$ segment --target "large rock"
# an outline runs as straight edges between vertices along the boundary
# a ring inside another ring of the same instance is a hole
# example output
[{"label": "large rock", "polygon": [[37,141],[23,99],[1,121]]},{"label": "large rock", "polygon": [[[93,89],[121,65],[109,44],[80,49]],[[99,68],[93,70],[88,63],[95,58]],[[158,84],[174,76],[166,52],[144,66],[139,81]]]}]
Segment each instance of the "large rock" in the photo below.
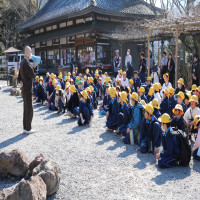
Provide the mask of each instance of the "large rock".
[{"label": "large rock", "polygon": [[60,168],[57,163],[54,162],[50,160],[45,160],[33,170],[33,176],[37,175],[41,177],[45,183],[47,187],[47,195],[49,196],[58,191],[60,182],[60,177],[61,173]]},{"label": "large rock", "polygon": [[5,192],[6,200],[46,200],[47,194],[46,185],[42,179],[42,178],[38,176],[33,176],[35,177],[32,177],[28,180],[23,179],[20,183],[18,183],[14,189],[10,195],[9,193],[6,197],[6,191],[3,192]]},{"label": "large rock", "polygon": [[10,174],[16,176],[25,176],[28,170],[29,162],[28,158],[21,152],[20,151],[16,149],[9,152],[1,152],[0,155],[0,174],[6,174],[4,175]]}]

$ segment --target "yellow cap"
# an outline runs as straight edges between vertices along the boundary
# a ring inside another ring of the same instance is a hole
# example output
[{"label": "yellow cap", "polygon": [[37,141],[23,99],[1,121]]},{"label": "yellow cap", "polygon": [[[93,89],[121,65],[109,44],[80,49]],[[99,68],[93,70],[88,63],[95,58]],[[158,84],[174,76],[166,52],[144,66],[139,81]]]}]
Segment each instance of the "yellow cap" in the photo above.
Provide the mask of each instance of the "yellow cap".
[{"label": "yellow cap", "polygon": [[184,80],[185,79],[181,78],[176,82],[183,85],[184,85]]},{"label": "yellow cap", "polygon": [[56,91],[61,90],[61,86],[59,85],[56,86]]},{"label": "yellow cap", "polygon": [[121,78],[119,78],[117,82],[119,82],[117,83],[121,82]]},{"label": "yellow cap", "polygon": [[124,72],[121,70],[117,71],[121,74]]},{"label": "yellow cap", "polygon": [[171,120],[170,116],[166,113],[164,114],[158,119],[160,121],[158,122],[165,123],[166,124],[171,122]]},{"label": "yellow cap", "polygon": [[127,102],[127,96],[126,92],[120,92],[119,95],[121,98],[123,102]]},{"label": "yellow cap", "polygon": [[195,85],[194,83],[192,86],[192,91],[195,91],[197,87],[196,83]]},{"label": "yellow cap", "polygon": [[82,96],[86,99],[87,99],[88,95],[87,91],[85,90],[84,89],[81,93]]},{"label": "yellow cap", "polygon": [[48,71],[46,74],[46,75],[50,75]]},{"label": "yellow cap", "polygon": [[166,95],[168,98],[169,96],[169,91],[166,87],[163,91]]},{"label": "yellow cap", "polygon": [[62,79],[62,75],[59,75],[58,78],[61,79]]},{"label": "yellow cap", "polygon": [[126,72],[125,71],[121,74],[126,75]]},{"label": "yellow cap", "polygon": [[134,81],[131,79],[130,78],[129,83],[134,84]]},{"label": "yellow cap", "polygon": [[152,78],[151,77],[147,77],[147,81],[152,81]]},{"label": "yellow cap", "polygon": [[76,92],[76,87],[74,85],[70,85],[70,91],[74,93]]},{"label": "yellow cap", "polygon": [[144,93],[145,92],[145,88],[144,87],[140,87],[139,89],[139,93],[140,92]]},{"label": "yellow cap", "polygon": [[110,77],[106,77],[105,82],[106,83],[107,83],[111,82],[111,78]]},{"label": "yellow cap", "polygon": [[71,72],[68,72],[68,76],[71,76]]},{"label": "yellow cap", "polygon": [[158,83],[156,83],[153,85],[153,89],[157,92],[159,92],[159,87]]},{"label": "yellow cap", "polygon": [[109,93],[112,98],[115,98],[117,95],[116,88],[114,87],[110,87],[109,89]]},{"label": "yellow cap", "polygon": [[92,93],[94,90],[93,86],[89,86],[89,87]]},{"label": "yellow cap", "polygon": [[85,90],[90,93],[91,93],[91,91],[90,87],[87,87]]},{"label": "yellow cap", "polygon": [[180,104],[176,104],[175,108],[171,111],[174,113],[175,113],[175,110],[179,110],[182,111],[181,114],[182,116],[184,113],[182,106]]},{"label": "yellow cap", "polygon": [[169,81],[169,74],[167,73],[166,72],[163,76],[163,80],[165,76],[168,78]]},{"label": "yellow cap", "polygon": [[138,94],[135,92],[134,91],[131,95],[131,99],[133,99],[133,100],[138,102],[139,96],[138,98]]},{"label": "yellow cap", "polygon": [[174,88],[170,87],[169,88],[168,86],[169,94],[174,95],[174,91],[175,92]]},{"label": "yellow cap", "polygon": [[200,115],[196,115],[194,119],[194,129],[196,129],[198,124],[200,121]]},{"label": "yellow cap", "polygon": [[93,83],[94,81],[93,77],[89,77],[88,79],[90,83]]},{"label": "yellow cap", "polygon": [[58,84],[57,80],[53,80],[52,84],[53,83],[54,84]]},{"label": "yellow cap", "polygon": [[152,105],[150,104],[146,104],[144,108],[150,115],[153,115],[154,109]]},{"label": "yellow cap", "polygon": [[196,91],[200,92],[200,87],[199,85],[196,89]]},{"label": "yellow cap", "polygon": [[191,92],[186,92],[186,94],[184,95],[188,96],[188,97],[190,101],[192,94],[191,96]]},{"label": "yellow cap", "polygon": [[177,96],[179,96],[183,101],[185,98],[185,96],[183,92],[181,91],[179,92],[178,92]]},{"label": "yellow cap", "polygon": [[66,82],[65,87],[65,89],[68,89],[70,87],[70,83],[68,82]]},{"label": "yellow cap", "polygon": [[153,108],[160,109],[159,102],[157,99],[153,99],[151,103],[153,107]]},{"label": "yellow cap", "polygon": [[154,91],[153,87],[150,87],[149,90],[148,95],[152,96],[154,93]]},{"label": "yellow cap", "polygon": [[35,79],[39,79],[39,76],[35,76]]},{"label": "yellow cap", "polygon": [[106,73],[105,71],[104,75],[108,75],[107,71]]},{"label": "yellow cap", "polygon": [[43,77],[41,75],[39,79],[40,80],[44,82]]},{"label": "yellow cap", "polygon": [[144,108],[146,106],[146,102],[143,100],[140,101],[140,102],[143,106]]},{"label": "yellow cap", "polygon": [[199,98],[195,95],[192,95],[191,100],[190,98],[189,102],[197,102],[195,103],[199,104],[198,99]]},{"label": "yellow cap", "polygon": [[86,69],[86,73],[90,72],[89,71],[89,69]]}]

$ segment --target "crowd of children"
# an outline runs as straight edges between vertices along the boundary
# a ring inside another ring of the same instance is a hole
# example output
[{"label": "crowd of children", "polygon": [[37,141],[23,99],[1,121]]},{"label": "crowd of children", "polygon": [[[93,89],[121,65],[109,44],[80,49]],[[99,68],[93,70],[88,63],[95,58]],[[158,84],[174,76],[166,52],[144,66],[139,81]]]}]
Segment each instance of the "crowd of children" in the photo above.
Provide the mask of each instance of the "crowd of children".
[{"label": "crowd of children", "polygon": [[74,73],[65,72],[63,77],[60,73],[58,77],[54,74],[46,73],[46,80],[44,81],[42,76],[40,77],[36,76],[34,83],[34,94],[36,98],[36,102],[40,102],[43,104],[46,100],[49,110],[65,113],[66,109],[69,117],[78,118],[78,125],[91,125],[93,117],[93,109],[97,109],[99,99],[103,100],[102,104],[99,108],[99,115],[106,115],[106,126],[109,131],[114,132],[118,135],[122,135],[125,144],[134,144],[138,145],[137,151],[144,153],[150,152],[154,153],[160,167],[172,167],[183,162],[180,157],[181,149],[181,141],[176,138],[174,132],[186,133],[187,137],[182,134],[185,144],[189,146],[189,140],[195,139],[195,143],[192,149],[194,159],[200,159],[200,86],[192,85],[191,91],[186,91],[184,81],[181,77],[178,81],[178,86],[175,90],[169,80],[169,76],[167,73],[163,75],[164,83],[161,87],[160,83],[152,84],[152,79],[148,76],[146,85],[142,85],[137,71],[135,71],[133,79],[127,79],[126,73],[119,69],[117,77],[112,80],[107,73],[103,74],[101,70],[96,70],[94,74],[87,69],[85,75],[79,74],[76,68]]}]

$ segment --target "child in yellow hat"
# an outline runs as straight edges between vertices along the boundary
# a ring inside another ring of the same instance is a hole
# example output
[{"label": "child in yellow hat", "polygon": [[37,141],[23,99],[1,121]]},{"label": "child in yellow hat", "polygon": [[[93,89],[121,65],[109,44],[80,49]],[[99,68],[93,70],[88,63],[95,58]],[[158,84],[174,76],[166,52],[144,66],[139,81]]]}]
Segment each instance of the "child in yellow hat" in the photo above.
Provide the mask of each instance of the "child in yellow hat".
[{"label": "child in yellow hat", "polygon": [[192,149],[193,157],[194,159],[199,160],[200,160],[200,115],[196,115],[198,116],[195,116],[194,121],[194,128],[198,130],[198,131],[195,143]]},{"label": "child in yellow hat", "polygon": [[185,93],[185,88],[184,79],[183,78],[179,78],[178,82],[177,80],[178,86],[176,89],[175,94],[178,94],[181,90],[181,92]]},{"label": "child in yellow hat", "polygon": [[44,81],[42,76],[40,76],[39,80],[39,84],[37,89],[36,90],[36,102],[42,102],[42,106],[44,101],[45,101],[46,97],[46,95],[44,85]]},{"label": "child in yellow hat", "polygon": [[147,99],[147,103],[151,102],[154,98],[154,90],[152,86],[151,88],[150,86],[149,91],[146,97]]},{"label": "child in yellow hat", "polygon": [[151,77],[147,77],[147,84],[145,88],[145,96],[147,96],[149,92],[149,90],[152,86],[152,78]]},{"label": "child in yellow hat", "polygon": [[36,92],[39,85],[39,76],[35,76],[35,78],[33,82],[33,89],[35,97],[36,97]]},{"label": "child in yellow hat", "polygon": [[185,104],[184,103],[185,96],[183,92],[180,91],[177,95],[177,103],[181,105],[185,114],[186,110],[187,112],[187,108]]},{"label": "child in yellow hat", "polygon": [[160,105],[160,110],[161,114],[168,113],[169,114],[170,113],[169,110],[169,90],[168,89],[164,89],[163,92],[163,96],[162,101]]},{"label": "child in yellow hat", "polygon": [[113,131],[118,129],[118,121],[119,109],[119,105],[117,99],[117,95],[116,88],[114,87],[110,87],[109,90],[109,92],[111,99],[110,103],[109,103],[106,115],[107,120],[106,122],[106,126],[108,129],[109,130]]},{"label": "child in yellow hat", "polygon": [[162,91],[169,88],[170,87],[172,87],[172,85],[169,81],[169,74],[167,73],[166,72],[163,76],[164,82],[162,86],[162,88],[160,94],[162,98],[163,96],[163,92]]},{"label": "child in yellow hat", "polygon": [[61,87],[62,86],[58,85],[56,86],[55,101],[55,107],[58,111],[58,115],[59,114],[61,113],[63,108],[66,103],[66,98],[64,94],[64,92]]},{"label": "child in yellow hat", "polygon": [[55,81],[54,79],[52,83],[53,87],[53,91],[49,97],[48,106],[49,110],[55,111],[56,110],[57,110],[55,106],[55,100],[56,88],[58,84],[57,80],[55,78]]},{"label": "child in yellow hat", "polygon": [[145,88],[144,87],[140,87],[139,92],[140,100],[144,100],[146,104],[147,102],[148,104],[148,101],[145,95]]}]

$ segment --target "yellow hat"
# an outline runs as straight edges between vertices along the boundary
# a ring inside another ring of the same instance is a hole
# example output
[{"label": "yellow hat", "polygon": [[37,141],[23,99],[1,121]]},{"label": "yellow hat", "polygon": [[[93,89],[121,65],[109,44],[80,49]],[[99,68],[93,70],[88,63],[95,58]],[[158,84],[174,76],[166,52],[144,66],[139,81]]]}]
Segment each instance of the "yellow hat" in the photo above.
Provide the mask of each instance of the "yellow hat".
[{"label": "yellow hat", "polygon": [[153,107],[153,108],[160,109],[159,102],[157,99],[153,99],[151,103]]},{"label": "yellow hat", "polygon": [[189,96],[188,97],[190,101],[192,94],[191,96],[191,92],[186,92],[185,96]]},{"label": "yellow hat", "polygon": [[71,72],[68,72],[68,76],[71,76]]},{"label": "yellow hat", "polygon": [[85,90],[90,93],[91,91],[90,87],[87,87]]},{"label": "yellow hat", "polygon": [[70,85],[70,91],[74,93],[76,92],[76,87],[74,85]]},{"label": "yellow hat", "polygon": [[198,124],[200,121],[200,115],[196,115],[194,119],[194,129],[196,129]]},{"label": "yellow hat", "polygon": [[131,79],[129,79],[129,83],[134,84],[134,81]]},{"label": "yellow hat", "polygon": [[105,82],[106,83],[107,83],[111,82],[111,78],[110,77],[106,77]]},{"label": "yellow hat", "polygon": [[62,79],[62,75],[59,75],[58,78],[61,79]]},{"label": "yellow hat", "polygon": [[61,90],[61,86],[59,85],[56,86],[56,91]]},{"label": "yellow hat", "polygon": [[117,82],[121,82],[121,78],[119,78]]},{"label": "yellow hat", "polygon": [[86,73],[90,72],[89,71],[89,69],[86,69]]},{"label": "yellow hat", "polygon": [[83,78],[85,81],[87,78],[86,74]]},{"label": "yellow hat", "polygon": [[41,75],[39,79],[40,80],[44,82],[43,77]]},{"label": "yellow hat", "polygon": [[47,73],[45,74],[49,76],[50,75],[48,71]]},{"label": "yellow hat", "polygon": [[125,71],[121,74],[126,75],[126,72]]},{"label": "yellow hat", "polygon": [[147,81],[152,81],[152,78],[151,77],[147,77]]},{"label": "yellow hat", "polygon": [[65,89],[68,89],[70,87],[70,83],[68,82],[66,82],[65,87]]},{"label": "yellow hat", "polygon": [[54,84],[58,84],[57,80],[53,80],[52,84],[53,83]]},{"label": "yellow hat", "polygon": [[178,78],[180,79],[176,82],[178,83],[184,85],[184,79],[182,78]]},{"label": "yellow hat", "polygon": [[198,85],[194,84],[192,85],[192,89],[190,90],[195,91],[196,90],[197,86]]},{"label": "yellow hat", "polygon": [[133,99],[133,100],[138,102],[139,96],[138,98],[138,94],[135,92],[134,91],[131,95],[131,99]]},{"label": "yellow hat", "polygon": [[190,98],[189,102],[197,102],[195,103],[199,104],[198,99],[199,98],[195,95],[192,95],[191,100]]},{"label": "yellow hat", "polygon": [[117,71],[121,74],[124,72],[121,70]]},{"label": "yellow hat", "polygon": [[39,79],[39,76],[35,76],[35,79]]},{"label": "yellow hat", "polygon": [[152,105],[150,104],[146,104],[144,108],[150,115],[153,115],[154,109]]},{"label": "yellow hat", "polygon": [[153,87],[150,87],[149,90],[148,95],[152,96],[154,93],[154,91]]},{"label": "yellow hat", "polygon": [[166,87],[163,91],[166,95],[168,98],[169,96],[169,91]]},{"label": "yellow hat", "polygon": [[159,87],[158,83],[156,83],[153,85],[153,89],[157,92],[159,92]]},{"label": "yellow hat", "polygon": [[88,95],[87,91],[85,90],[84,89],[81,93],[82,96],[86,99],[87,99]]},{"label": "yellow hat", "polygon": [[181,91],[179,92],[178,92],[177,96],[179,96],[183,101],[185,98],[185,96],[183,92]]},{"label": "yellow hat", "polygon": [[123,102],[127,102],[127,96],[126,92],[120,92],[119,95],[121,98]]},{"label": "yellow hat", "polygon": [[165,123],[166,124],[171,122],[171,120],[170,116],[166,113],[164,114],[158,119],[160,121],[158,122]]},{"label": "yellow hat", "polygon": [[139,89],[139,93],[140,92],[144,93],[145,92],[145,88],[144,87],[140,87]]},{"label": "yellow hat", "polygon": [[140,102],[143,106],[144,108],[146,106],[146,102],[143,100],[140,101]]},{"label": "yellow hat", "polygon": [[54,76],[55,80],[57,76],[56,75],[55,73]]},{"label": "yellow hat", "polygon": [[89,87],[92,93],[94,91],[94,87],[93,86],[89,86]]},{"label": "yellow hat", "polygon": [[199,85],[196,89],[196,91],[200,92],[200,87]]},{"label": "yellow hat", "polygon": [[110,87],[109,89],[109,93],[112,98],[116,97],[117,95],[116,88],[114,87]]},{"label": "yellow hat", "polygon": [[54,74],[51,74],[50,77],[52,79],[56,78],[55,77]]},{"label": "yellow hat", "polygon": [[93,77],[89,77],[88,79],[90,83],[93,83],[94,81]]},{"label": "yellow hat", "polygon": [[158,85],[159,90],[161,90],[162,86],[161,86],[160,82],[157,83]]},{"label": "yellow hat", "polygon": [[169,74],[167,73],[166,72],[163,76],[163,80],[166,75],[169,81]]},{"label": "yellow hat", "polygon": [[169,94],[174,95],[174,91],[175,92],[174,88],[170,87],[169,88],[168,86]]},{"label": "yellow hat", "polygon": [[95,73],[95,76],[99,76],[99,74],[97,73]]},{"label": "yellow hat", "polygon": [[175,110],[179,110],[182,111],[181,114],[182,116],[184,113],[182,106],[180,104],[176,104],[175,108],[171,111],[174,113],[175,113]]}]

